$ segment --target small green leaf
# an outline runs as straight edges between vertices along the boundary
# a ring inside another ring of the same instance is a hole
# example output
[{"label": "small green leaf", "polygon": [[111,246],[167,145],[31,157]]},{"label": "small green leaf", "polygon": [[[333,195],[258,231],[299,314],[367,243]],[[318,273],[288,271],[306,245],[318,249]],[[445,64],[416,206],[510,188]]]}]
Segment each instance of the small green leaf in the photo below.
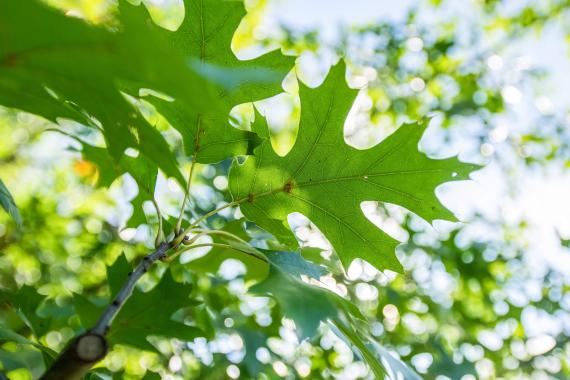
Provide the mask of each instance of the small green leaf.
[{"label": "small green leaf", "polygon": [[[346,341],[346,342],[358,356],[368,364],[371,370],[378,379],[384,379],[387,374],[385,368],[353,328],[338,320],[333,322],[330,326],[337,336]],[[388,378],[391,380],[395,380],[398,378]],[[404,380],[408,380],[405,377]]]},{"label": "small green leaf", "polygon": [[133,212],[127,222],[125,228],[135,228],[142,224],[146,224],[148,221],[143,207],[144,203],[148,200],[148,196],[146,193],[139,191],[136,197],[130,201],[133,208]]},{"label": "small green leaf", "polygon": [[122,253],[110,267],[107,267],[107,280],[110,288],[111,298],[114,298],[122,287],[128,278],[129,274],[132,270],[132,267],[128,261],[124,253]]},{"label": "small green leaf", "polygon": [[262,283],[257,284],[250,289],[254,294],[271,294],[280,305],[285,316],[295,321],[299,337],[303,339],[313,337],[316,333],[320,323],[337,318],[343,313],[347,313],[359,319],[363,319],[359,310],[347,300],[342,298],[328,290],[308,283],[302,280],[302,276],[318,280],[325,272],[323,268],[303,259],[299,253],[278,251],[259,250],[266,256],[270,265],[269,274]]},{"label": "small green leaf", "polygon": [[202,334],[198,328],[171,319],[174,312],[189,306],[196,305],[196,301],[191,300],[189,296],[192,290],[192,285],[175,282],[168,270],[157,286],[148,292],[135,291],[118,314],[108,335],[111,343],[125,343],[142,349],[153,350],[153,346],[146,340],[147,336],[154,335],[177,338],[183,340],[191,340]]},{"label": "small green leaf", "polygon": [[73,305],[77,314],[80,318],[82,324],[85,328],[89,328],[94,327],[105,307],[96,305],[89,300],[84,296],[80,294],[73,294]]},{"label": "small green leaf", "polygon": [[39,294],[34,287],[24,285],[15,293],[9,295],[9,300],[15,309],[20,318],[32,331],[36,337],[40,337],[49,331],[50,323],[50,319],[40,316],[37,311],[41,303],[44,301],[45,297]]},{"label": "small green leaf", "polygon": [[337,275],[341,275],[345,273],[341,263],[338,258],[334,255],[326,258],[322,255],[324,249],[312,247],[305,247],[301,248],[301,256],[309,261],[311,261],[327,269],[331,273]]},{"label": "small green leaf", "polygon": [[372,339],[363,340],[355,330],[341,321],[337,320],[330,325],[335,334],[348,343],[352,348],[363,360],[367,362],[377,378],[384,378],[384,376],[392,380],[400,379],[407,380],[421,380],[421,377],[415,373],[412,369],[399,359],[395,357],[379,344]]},{"label": "small green leaf", "polygon": [[379,344],[371,340],[368,346],[369,346],[376,355],[384,367],[391,379],[420,380],[421,380],[421,377],[415,373],[412,369],[399,359],[394,356],[383,347]]},{"label": "small green leaf", "polygon": [[328,272],[323,267],[316,265],[302,258],[298,252],[280,251],[275,251],[261,250],[269,260],[271,264],[283,271],[295,277],[300,278],[302,275],[318,280],[324,275]]},{"label": "small green leaf", "polygon": [[57,353],[51,349],[39,343],[34,342],[13,331],[3,327],[0,327],[0,341],[9,341],[17,343],[23,345],[27,345],[32,346],[41,351],[47,363],[49,363],[57,357]]},{"label": "small green leaf", "polygon": [[2,180],[0,178],[0,204],[5,211],[11,216],[20,228],[22,224],[22,220],[17,207],[13,198],[9,191]]},{"label": "small green leaf", "polygon": [[320,323],[325,321],[338,315],[338,310],[335,306],[331,296],[326,290],[310,285],[272,265],[268,277],[262,282],[254,286],[250,289],[253,294],[271,294],[280,305],[284,315],[295,322],[297,333],[301,339],[307,339],[313,337],[316,333]]}]

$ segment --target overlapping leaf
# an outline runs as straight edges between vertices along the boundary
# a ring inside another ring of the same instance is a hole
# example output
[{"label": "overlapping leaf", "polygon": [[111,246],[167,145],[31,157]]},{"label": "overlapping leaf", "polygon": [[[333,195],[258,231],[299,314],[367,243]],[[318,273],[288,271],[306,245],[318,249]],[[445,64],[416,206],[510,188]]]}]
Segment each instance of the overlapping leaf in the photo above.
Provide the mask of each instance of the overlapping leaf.
[{"label": "overlapping leaf", "polygon": [[[229,111],[236,105],[263,99],[277,94],[282,91],[281,82],[285,76],[293,67],[294,57],[285,57],[277,50],[254,59],[239,61],[231,50],[231,41],[234,33],[245,13],[244,3],[219,0],[206,0],[194,1],[186,0],[184,4],[186,13],[183,23],[176,32],[165,32],[174,43],[176,48],[191,60],[200,73],[213,80],[230,85],[233,90],[229,91],[222,89],[215,95],[211,109],[203,111],[189,108],[178,100],[172,102],[156,97],[149,97],[150,101],[183,135],[186,155],[194,155],[197,162],[215,162],[231,156],[247,154],[255,141],[252,133],[234,128],[228,122]],[[220,67],[234,68],[233,72],[221,71]]]},{"label": "overlapping leaf", "polygon": [[41,295],[31,286],[24,285],[17,291],[13,293],[9,292],[3,293],[3,296],[14,309],[18,316],[33,333],[38,338],[42,336],[50,330],[51,322],[50,318],[45,317],[38,314],[38,309],[45,299],[45,297]]},{"label": "overlapping leaf", "polygon": [[355,318],[363,322],[364,318],[356,306],[349,301],[324,288],[312,285],[302,280],[302,276],[318,280],[324,273],[323,268],[303,259],[299,254],[292,252],[263,251],[270,265],[269,276],[262,282],[254,286],[251,290],[255,293],[272,295],[279,304],[284,316],[291,319],[295,322],[297,333],[301,339],[311,338],[315,336],[319,327],[323,323],[329,325],[338,336],[345,340],[361,359],[365,361],[377,378],[383,378],[387,375],[392,379],[403,378],[409,380],[416,380],[420,378],[403,363],[388,353],[382,346],[370,339],[363,339],[356,328]]},{"label": "overlapping leaf", "polygon": [[[148,60],[148,53],[133,48],[144,46],[158,53],[172,53],[167,63],[175,70],[179,70],[179,77],[190,83],[208,83],[202,77],[183,64],[183,58],[172,49],[164,50],[168,44],[150,38],[144,23],[136,15],[136,8],[130,5],[121,16],[121,22],[137,29],[124,28],[119,32],[113,32],[67,16],[36,1],[17,2],[1,1],[0,6],[0,34],[3,42],[0,54],[0,101],[5,105],[17,108],[55,120],[59,117],[70,118],[86,125],[96,126],[100,124],[110,155],[118,161],[127,147],[137,148],[147,160],[154,162],[168,175],[183,181],[175,160],[161,134],[147,122],[120,93],[120,81],[144,84],[148,86],[162,84],[161,89],[167,86],[174,92],[179,88],[172,85],[175,81],[159,71],[158,64]],[[57,101],[61,106],[51,107]]]},{"label": "overlapping leaf", "polygon": [[230,174],[230,188],[234,199],[241,204],[241,209],[245,216],[270,232],[274,232],[277,226],[281,232],[288,215],[293,212],[301,212],[317,225],[333,245],[345,268],[356,258],[362,258],[379,268],[401,271],[401,266],[393,252],[398,242],[369,222],[359,206],[364,201],[381,201],[400,205],[429,221],[436,219],[454,220],[453,215],[439,202],[435,194],[435,188],[444,182],[465,179],[477,166],[459,162],[456,158],[438,160],[430,159],[418,150],[418,144],[427,126],[427,121],[402,125],[398,130],[379,144],[369,149],[359,150],[346,144],[343,132],[344,122],[358,91],[348,88],[345,79],[345,65],[341,63],[332,68],[325,82],[318,88],[312,89],[300,84],[301,118],[297,140],[291,151],[284,157],[278,156],[272,148],[269,140],[265,140],[246,161],[243,165],[234,164]]},{"label": "overlapping leaf", "polygon": [[0,204],[5,211],[14,219],[18,226],[21,226],[22,222],[21,217],[19,211],[11,194],[7,188],[2,180],[0,178]]},{"label": "overlapping leaf", "polygon": [[[199,145],[205,161],[219,160],[237,154],[245,154],[252,146],[253,134],[232,128],[227,121],[229,111],[234,105],[273,95],[278,92],[283,77],[293,64],[293,58],[283,58],[277,51],[248,62],[238,61],[230,50],[230,42],[236,27],[244,13],[243,5],[220,1],[187,2],[185,22],[175,33],[154,25],[144,5],[135,6],[120,0],[119,27],[112,31],[63,14],[36,1],[17,2],[0,0],[0,37],[3,41],[0,47],[0,104],[21,109],[55,121],[59,118],[68,118],[102,130],[109,153],[115,162],[119,162],[126,147],[132,147],[140,150],[139,160],[157,166],[169,176],[185,183],[175,159],[162,135],[144,119],[135,107],[127,101],[121,90],[136,96],[143,87],[159,91],[175,99],[173,104],[152,98],[188,142],[204,136],[204,143],[186,144],[188,152],[194,152]],[[172,117],[173,112],[183,114],[180,118]],[[192,115],[191,123],[186,117]]]}]

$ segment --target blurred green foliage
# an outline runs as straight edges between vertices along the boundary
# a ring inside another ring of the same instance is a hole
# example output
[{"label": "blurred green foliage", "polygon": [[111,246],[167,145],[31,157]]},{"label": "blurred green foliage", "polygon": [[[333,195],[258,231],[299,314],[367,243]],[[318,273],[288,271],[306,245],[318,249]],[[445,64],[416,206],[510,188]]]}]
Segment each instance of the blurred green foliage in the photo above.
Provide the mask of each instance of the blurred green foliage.
[{"label": "blurred green foliage", "polygon": [[[387,220],[397,221],[408,241],[397,249],[405,268],[405,275],[383,274],[362,261],[346,275],[328,250],[303,249],[304,257],[329,268],[334,274],[320,280],[356,303],[374,337],[428,379],[444,376],[451,379],[546,378],[564,379],[570,377],[569,279],[555,270],[535,271],[526,260],[524,237],[528,227],[524,222],[514,226],[476,214],[470,223],[481,224],[500,237],[473,236],[466,225],[456,225],[439,234],[411,214],[380,204],[377,210]],[[156,220],[142,209],[147,199],[132,201],[137,218],[124,230],[134,181],[124,177],[107,190],[93,186],[106,172],[76,151],[81,147],[74,141],[45,130],[52,126],[42,119],[8,109],[0,109],[0,154],[1,176],[19,208],[25,226],[20,230],[7,214],[0,214],[1,362],[10,379],[37,378],[67,341],[84,327],[93,307],[104,305],[112,290],[107,281],[107,268],[125,257],[136,264],[148,250]],[[501,90],[507,83],[495,80],[486,60],[495,52],[462,45],[456,36],[461,20],[450,20],[435,31],[411,27],[420,11],[412,11],[404,24],[389,23],[346,29],[337,45],[327,46],[316,31],[300,32],[283,28],[282,39],[254,43],[277,44],[297,54],[317,54],[326,48],[347,58],[353,77],[366,77],[368,86],[362,91],[370,104],[359,111],[366,121],[348,130],[348,135],[373,124],[372,136],[388,134],[400,122],[437,114],[446,138],[451,141],[466,119],[475,117],[483,127],[475,133],[473,152],[480,158],[495,160],[508,174],[519,165],[545,169],[553,163],[570,166],[567,114],[532,114],[534,128],[507,138],[508,147],[488,156],[496,116],[508,111]],[[118,344],[90,377],[95,378],[288,378],[365,378],[371,374],[360,358],[328,328],[322,326],[319,337],[300,342],[286,311],[275,300],[246,293],[250,281],[247,261],[239,271],[221,261],[208,262],[183,254],[180,261],[171,262],[172,276],[189,288],[179,298],[191,297],[199,305],[175,314],[177,319],[202,325],[206,336],[188,340],[152,338],[137,345],[154,347],[146,352]],[[505,30],[504,45],[516,40],[518,34],[567,16],[569,3],[558,1],[545,6],[528,5],[511,18],[500,15],[497,9],[501,2],[481,2],[481,10],[486,18],[486,32]],[[197,165],[192,212],[202,215],[229,197],[227,188],[228,162],[215,165]],[[113,25],[116,3],[107,1],[52,1],[48,2],[74,12],[96,24]],[[273,131],[274,143],[287,146],[295,138],[300,109],[294,89],[288,96],[292,111],[283,131]],[[239,235],[269,249],[275,244],[270,235],[247,223],[247,234]],[[158,265],[142,280],[141,290],[150,291],[163,276],[167,266]],[[241,219],[232,212],[211,218],[207,224],[218,228]],[[319,232],[309,222],[297,228],[297,236],[308,243]],[[408,67],[405,59],[418,43],[425,58],[416,66]],[[264,1],[249,8],[248,21],[254,24],[263,16]],[[155,20],[172,23],[178,13],[156,8]],[[245,26],[236,40],[245,47],[252,42],[253,33]],[[163,207],[172,210],[179,198],[163,193]],[[520,81],[540,80],[544,72],[528,70]],[[83,133],[86,141],[96,142],[92,134],[71,123],[70,127]],[[531,323],[546,325],[548,334],[532,332]],[[165,128],[166,122],[149,109],[149,118]],[[154,314],[152,308],[147,308],[145,319]],[[431,4],[436,9],[447,1]],[[80,294],[84,301],[72,303]],[[367,44],[376,41],[371,52]]]}]

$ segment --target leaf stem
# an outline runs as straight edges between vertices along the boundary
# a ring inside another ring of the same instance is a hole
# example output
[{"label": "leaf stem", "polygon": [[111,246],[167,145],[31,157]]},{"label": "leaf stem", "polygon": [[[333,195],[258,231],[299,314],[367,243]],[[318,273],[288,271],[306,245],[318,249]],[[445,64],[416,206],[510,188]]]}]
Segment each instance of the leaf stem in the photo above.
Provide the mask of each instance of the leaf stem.
[{"label": "leaf stem", "polygon": [[194,170],[196,162],[195,157],[194,157],[192,161],[188,178],[187,185],[185,191],[184,198],[182,203],[179,217],[176,224],[174,233],[178,236],[179,230],[180,232],[183,217],[186,206],[186,204],[189,198],[190,191],[192,180]]},{"label": "leaf stem", "polygon": [[228,237],[245,244],[249,244],[248,242],[242,239],[236,235],[226,231],[220,230],[194,229],[196,230],[192,230],[192,232],[196,232],[199,234],[197,235],[191,239],[191,241],[195,241],[198,236],[211,235],[220,235]]},{"label": "leaf stem", "polygon": [[209,217],[216,214],[225,209],[236,205],[242,202],[238,201],[234,201],[229,203],[228,203],[201,216],[182,232],[176,235],[176,236],[172,243],[174,247],[178,246],[183,240],[185,236],[189,234],[194,228]]},{"label": "leaf stem", "polygon": [[163,225],[162,217],[160,209],[154,195],[153,195],[151,200],[156,210],[158,219],[158,228],[157,235],[155,241],[155,247],[158,248],[159,246],[163,241],[164,240]]},{"label": "leaf stem", "polygon": [[198,244],[190,246],[175,253],[169,256],[166,261],[169,262],[173,260],[182,253],[183,253],[192,249],[204,247],[215,247],[235,250],[235,251],[239,252],[244,253],[259,260],[267,263],[268,262],[266,258],[262,256],[257,255],[245,250],[242,250],[237,247],[233,246],[229,244],[217,243],[204,243],[202,244]]}]

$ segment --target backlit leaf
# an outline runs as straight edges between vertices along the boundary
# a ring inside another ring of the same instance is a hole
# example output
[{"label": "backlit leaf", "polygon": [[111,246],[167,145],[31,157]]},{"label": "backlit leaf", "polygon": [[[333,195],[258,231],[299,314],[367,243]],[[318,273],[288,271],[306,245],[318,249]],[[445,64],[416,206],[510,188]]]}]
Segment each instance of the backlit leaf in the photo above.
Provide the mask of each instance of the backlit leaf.
[{"label": "backlit leaf", "polygon": [[397,241],[375,226],[366,218],[360,204],[365,201],[381,201],[400,205],[429,221],[436,219],[454,220],[453,215],[440,203],[435,194],[435,188],[444,182],[465,179],[478,166],[459,162],[456,158],[437,160],[429,158],[418,150],[418,144],[427,126],[427,121],[405,124],[379,144],[369,149],[361,150],[349,146],[344,139],[343,128],[345,120],[357,93],[346,85],[344,62],[332,68],[325,82],[318,88],[312,89],[300,84],[301,118],[297,139],[291,151],[284,158],[276,154],[268,139],[255,149],[255,156],[248,157],[243,165],[235,163],[230,174],[230,187],[234,201],[238,202],[244,215],[272,233],[273,226],[284,223],[290,213],[300,212],[316,224],[332,244],[345,268],[356,258],[364,259],[379,268],[402,271],[394,252]]},{"label": "backlit leaf", "polygon": [[6,187],[3,181],[0,178],[0,204],[5,211],[14,219],[18,226],[21,226],[22,222],[20,214],[13,198],[9,191]]}]

